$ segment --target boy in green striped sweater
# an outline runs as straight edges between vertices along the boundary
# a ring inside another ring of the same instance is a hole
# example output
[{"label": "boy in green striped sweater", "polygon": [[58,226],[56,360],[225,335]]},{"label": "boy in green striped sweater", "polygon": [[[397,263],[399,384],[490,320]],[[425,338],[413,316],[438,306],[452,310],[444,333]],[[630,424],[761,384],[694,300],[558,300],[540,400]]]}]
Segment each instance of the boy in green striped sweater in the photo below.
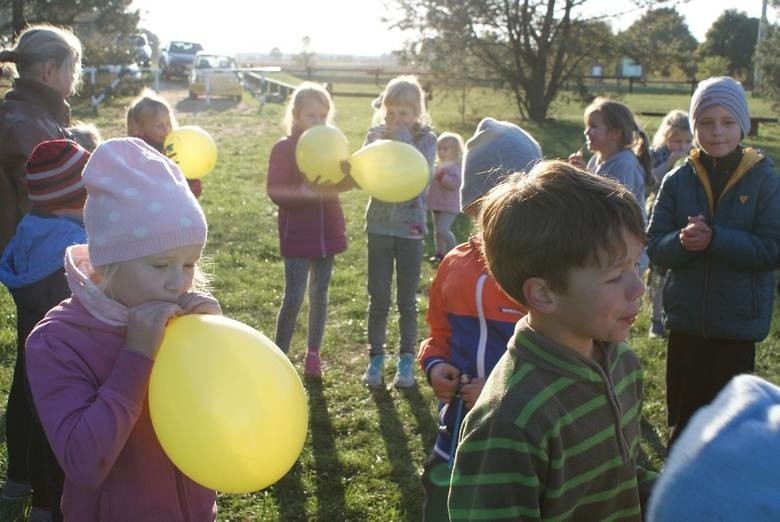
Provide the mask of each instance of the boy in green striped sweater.
[{"label": "boy in green striped sweater", "polygon": [[506,293],[528,307],[528,315],[519,322],[508,349],[490,375],[479,399],[464,420],[450,485],[448,505],[451,520],[641,520],[643,506],[656,475],[637,466],[643,379],[637,358],[625,341],[639,310],[644,287],[635,269],[645,241],[643,214],[631,193],[614,180],[587,173],[561,160],[538,163],[527,175],[516,175],[492,190],[485,198],[479,220],[485,254],[491,273]]}]

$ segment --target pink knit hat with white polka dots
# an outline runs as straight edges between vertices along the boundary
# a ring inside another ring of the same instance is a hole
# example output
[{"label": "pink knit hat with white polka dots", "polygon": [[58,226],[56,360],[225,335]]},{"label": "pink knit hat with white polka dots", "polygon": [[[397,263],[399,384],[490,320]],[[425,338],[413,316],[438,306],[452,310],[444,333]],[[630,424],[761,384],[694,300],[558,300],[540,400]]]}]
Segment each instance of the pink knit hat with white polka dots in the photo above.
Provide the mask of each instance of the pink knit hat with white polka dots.
[{"label": "pink knit hat with white polka dots", "polygon": [[132,138],[120,138],[105,141],[96,148],[83,171],[83,180],[88,192],[84,213],[90,259],[94,267],[145,257],[178,247],[205,244],[207,235],[207,225],[203,211],[189,189],[184,176],[175,164],[140,139]]}]

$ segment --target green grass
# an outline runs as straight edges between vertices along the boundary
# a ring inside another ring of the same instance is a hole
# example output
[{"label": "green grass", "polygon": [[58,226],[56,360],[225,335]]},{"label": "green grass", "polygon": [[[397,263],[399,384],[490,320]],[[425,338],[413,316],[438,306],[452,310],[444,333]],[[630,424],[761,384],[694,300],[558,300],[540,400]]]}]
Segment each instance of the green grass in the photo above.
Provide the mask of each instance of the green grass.
[{"label": "green grass", "polygon": [[[348,224],[349,250],[338,256],[331,286],[329,319],[323,349],[326,376],[321,384],[309,384],[310,429],[302,455],[291,471],[277,484],[261,492],[244,495],[219,495],[220,521],[261,520],[420,520],[422,495],[418,477],[436,434],[435,399],[421,376],[419,387],[409,390],[368,390],[359,383],[367,360],[366,335],[366,272],[363,215],[368,196],[353,190],[341,198]],[[186,100],[175,107],[181,125],[201,125],[216,139],[220,155],[216,170],[205,179],[201,202],[211,225],[207,250],[215,295],[221,300],[225,315],[247,323],[273,338],[275,318],[283,290],[283,271],[276,236],[276,208],[264,192],[269,150],[282,133],[280,123],[284,107],[268,103],[260,113],[256,101],[246,94],[240,105],[215,100],[210,107]],[[643,407],[647,422],[643,447],[652,465],[661,466],[665,433],[664,410],[664,342],[647,338],[648,319],[645,311],[635,325],[631,341],[645,367],[647,396]],[[483,89],[470,90],[463,116],[460,112],[460,93],[437,89],[430,108],[436,131],[456,131],[468,138],[483,115],[517,121],[512,101],[506,95]],[[565,157],[582,145],[582,103],[556,103],[549,122],[543,125],[524,125],[539,139],[548,157]],[[370,98],[335,97],[336,123],[346,134],[354,151],[360,146],[371,117]],[[14,361],[14,307],[7,291],[0,289],[0,403],[5,404]],[[95,118],[85,104],[75,104],[74,115],[96,123],[106,138],[123,135],[125,98],[110,99]],[[776,327],[758,350],[757,373],[776,382],[780,380],[779,335]],[[663,110],[687,106],[686,96],[626,95],[622,99],[639,110]],[[420,339],[426,335],[427,290],[434,271],[425,263],[419,289]],[[305,343],[306,308],[304,304],[291,350],[292,361],[300,370]],[[761,137],[748,142],[780,154],[776,126],[761,126]],[[19,520],[24,505],[0,502],[0,520]],[[397,352],[398,341],[395,317],[391,317],[388,343],[390,355]],[[465,239],[472,230],[469,221],[461,216],[455,224],[459,239]],[[0,476],[4,476],[6,461],[4,445],[0,445]],[[334,91],[353,91],[352,86],[336,84]],[[659,122],[647,121],[651,134]],[[392,364],[385,375],[389,383],[394,368]],[[428,238],[426,257],[434,252]]]}]

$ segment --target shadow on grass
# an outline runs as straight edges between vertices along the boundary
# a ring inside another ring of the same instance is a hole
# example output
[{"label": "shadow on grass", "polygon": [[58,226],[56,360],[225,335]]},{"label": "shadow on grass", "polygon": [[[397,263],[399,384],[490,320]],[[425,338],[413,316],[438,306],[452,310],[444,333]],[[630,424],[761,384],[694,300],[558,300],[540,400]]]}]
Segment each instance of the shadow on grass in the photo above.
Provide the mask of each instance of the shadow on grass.
[{"label": "shadow on grass", "polygon": [[[665,460],[667,449],[666,444],[661,439],[657,431],[646,418],[642,417],[641,422],[641,439],[652,453],[654,460],[662,462]],[[650,456],[643,456],[646,459]],[[652,465],[650,466],[654,468],[656,466]]]},{"label": "shadow on grass", "polygon": [[412,388],[400,390],[402,395],[409,404],[410,408],[420,432],[422,445],[426,452],[433,448],[438,432],[438,421],[435,415],[431,414],[431,408],[430,401],[424,397],[417,386]]},{"label": "shadow on grass", "polygon": [[346,476],[346,472],[339,459],[335,442],[334,431],[330,418],[327,401],[323,392],[321,380],[307,380],[306,385],[309,401],[309,409],[311,417],[310,426],[312,439],[311,444],[313,453],[316,478],[316,496],[318,500],[318,511],[315,520],[330,521],[351,518],[346,501],[342,478]]},{"label": "shadow on grass", "polygon": [[420,520],[422,515],[421,509],[422,503],[422,490],[412,456],[406,438],[401,419],[397,411],[391,394],[386,388],[370,388],[371,395],[377,407],[380,430],[387,449],[388,458],[391,465],[391,478],[396,484],[401,492],[402,506],[405,516],[405,520]]},{"label": "shadow on grass", "polygon": [[305,495],[301,478],[301,466],[300,461],[296,461],[291,470],[280,480],[272,486],[272,491],[278,502],[280,520],[300,521],[304,521],[308,520],[303,500]]}]

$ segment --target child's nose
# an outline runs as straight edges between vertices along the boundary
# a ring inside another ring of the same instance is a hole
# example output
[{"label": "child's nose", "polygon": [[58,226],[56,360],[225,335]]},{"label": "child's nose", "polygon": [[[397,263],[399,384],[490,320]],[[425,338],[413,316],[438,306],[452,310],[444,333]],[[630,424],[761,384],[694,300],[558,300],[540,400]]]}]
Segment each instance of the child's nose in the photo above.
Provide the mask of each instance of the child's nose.
[{"label": "child's nose", "polygon": [[184,273],[180,270],[175,269],[170,272],[166,281],[166,290],[177,292],[180,292],[186,290],[184,287],[186,280]]},{"label": "child's nose", "polygon": [[629,299],[633,301],[633,300],[638,299],[645,293],[645,286],[642,280],[641,275],[637,270],[629,288]]}]

